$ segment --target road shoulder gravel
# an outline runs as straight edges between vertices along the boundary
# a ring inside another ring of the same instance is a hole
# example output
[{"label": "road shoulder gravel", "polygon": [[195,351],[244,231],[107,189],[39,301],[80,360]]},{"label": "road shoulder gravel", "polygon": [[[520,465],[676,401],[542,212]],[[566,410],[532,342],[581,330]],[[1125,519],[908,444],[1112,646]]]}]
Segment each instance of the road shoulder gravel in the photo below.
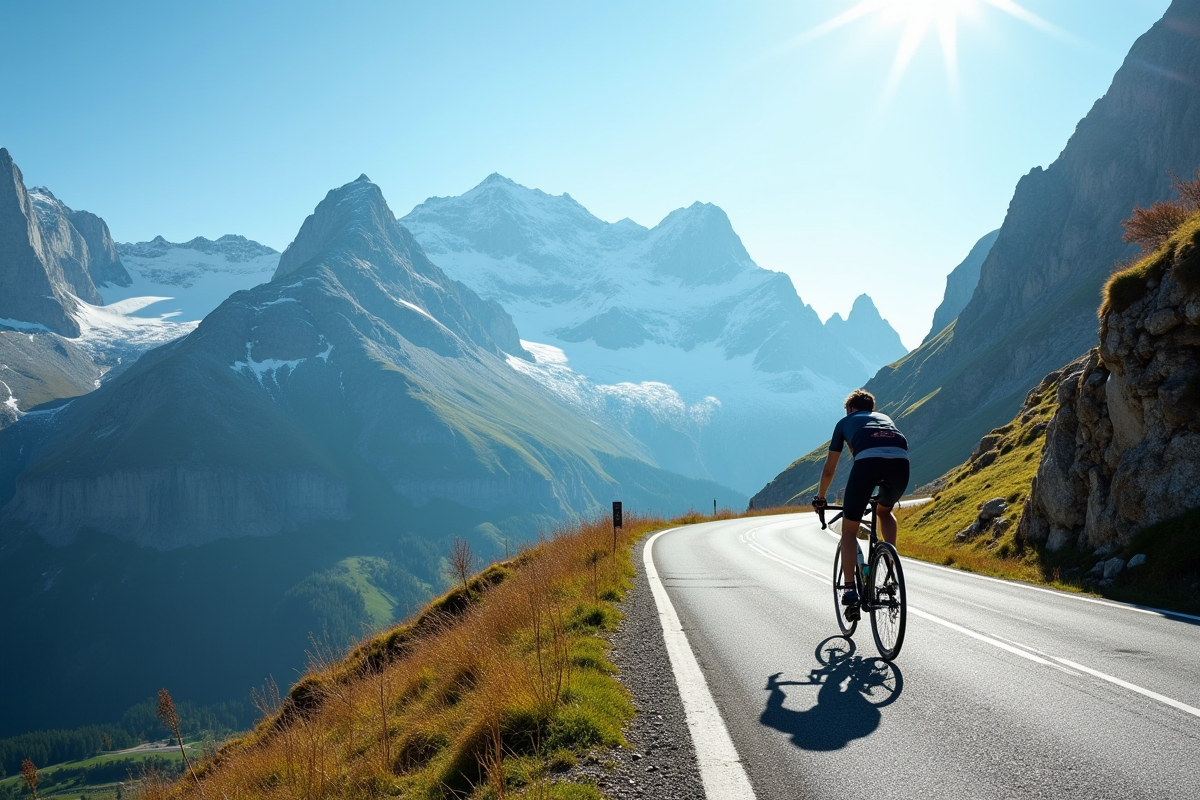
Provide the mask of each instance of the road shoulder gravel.
[{"label": "road shoulder gravel", "polygon": [[637,543],[634,553],[636,575],[633,589],[621,605],[624,618],[617,630],[607,638],[612,646],[610,657],[619,669],[619,678],[630,692],[637,714],[624,733],[630,748],[594,753],[581,762],[576,771],[578,778],[593,781],[605,796],[614,800],[633,798],[652,798],[666,800],[704,800],[705,796],[694,749],[666,647],[656,605],[647,579],[641,554],[644,543]]}]

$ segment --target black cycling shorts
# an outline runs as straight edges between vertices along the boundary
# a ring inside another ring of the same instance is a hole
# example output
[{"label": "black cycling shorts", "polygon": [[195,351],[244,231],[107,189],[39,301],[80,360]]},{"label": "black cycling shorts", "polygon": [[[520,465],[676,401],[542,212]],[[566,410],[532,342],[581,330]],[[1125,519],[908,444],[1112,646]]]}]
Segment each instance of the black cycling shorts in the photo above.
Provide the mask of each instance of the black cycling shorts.
[{"label": "black cycling shorts", "polygon": [[909,483],[910,467],[909,460],[904,458],[865,457],[854,461],[845,490],[843,504],[843,516],[846,520],[861,522],[874,488],[879,487],[878,501],[880,506],[888,508],[894,507],[906,491]]}]

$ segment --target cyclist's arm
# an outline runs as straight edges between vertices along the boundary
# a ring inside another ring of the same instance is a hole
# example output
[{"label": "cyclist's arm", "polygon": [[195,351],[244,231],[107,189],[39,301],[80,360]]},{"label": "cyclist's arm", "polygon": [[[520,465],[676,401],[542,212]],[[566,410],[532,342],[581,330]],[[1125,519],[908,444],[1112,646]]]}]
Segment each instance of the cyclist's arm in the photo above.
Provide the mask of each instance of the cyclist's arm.
[{"label": "cyclist's arm", "polygon": [[822,472],[819,485],[818,497],[824,499],[836,472],[836,467],[842,452],[831,450],[828,454]]}]

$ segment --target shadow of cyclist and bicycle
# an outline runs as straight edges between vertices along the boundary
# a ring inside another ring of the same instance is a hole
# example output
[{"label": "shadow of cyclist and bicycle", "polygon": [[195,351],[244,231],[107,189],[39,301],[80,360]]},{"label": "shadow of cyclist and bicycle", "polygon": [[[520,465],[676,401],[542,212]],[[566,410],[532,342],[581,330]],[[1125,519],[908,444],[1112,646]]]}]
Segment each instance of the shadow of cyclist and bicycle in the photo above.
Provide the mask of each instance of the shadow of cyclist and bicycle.
[{"label": "shadow of cyclist and bicycle", "polygon": [[[794,745],[805,750],[828,751],[842,749],[852,740],[867,737],[879,726],[882,716],[880,709],[895,701],[903,690],[903,676],[897,665],[874,658],[864,658],[855,654],[856,648],[853,640],[833,635],[816,646],[815,657],[820,666],[810,670],[805,680],[781,680],[782,672],[769,675],[765,689],[771,693],[759,720],[762,724],[789,735]],[[805,710],[797,711],[784,706],[788,696],[783,687],[817,686],[816,704]]]}]

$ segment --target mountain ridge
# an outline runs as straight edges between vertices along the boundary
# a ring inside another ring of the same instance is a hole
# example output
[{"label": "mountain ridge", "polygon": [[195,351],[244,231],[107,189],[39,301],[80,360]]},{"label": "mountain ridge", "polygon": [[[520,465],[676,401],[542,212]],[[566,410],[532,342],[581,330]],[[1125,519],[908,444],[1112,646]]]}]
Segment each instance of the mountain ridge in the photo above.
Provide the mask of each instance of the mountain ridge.
[{"label": "mountain ridge", "polygon": [[[982,266],[972,298],[953,321],[904,358],[881,369],[867,385],[882,409],[893,416],[910,441],[914,485],[931,481],[965,460],[982,436],[1012,419],[1031,386],[1090,348],[1097,331],[1096,309],[1102,286],[1114,267],[1137,250],[1122,240],[1121,223],[1135,208],[1171,197],[1172,174],[1192,174],[1200,164],[1200,141],[1192,133],[1200,123],[1200,98],[1190,87],[1200,80],[1200,48],[1188,31],[1200,30],[1200,5],[1174,0],[1162,18],[1136,41],[1106,92],[1080,122],[1058,158],[1047,169],[1037,167],[1019,180],[1003,224]],[[757,508],[801,495],[816,484],[824,455],[820,447],[796,461],[751,500]]]},{"label": "mountain ridge", "polygon": [[[764,476],[822,434],[847,389],[865,382],[882,360],[878,350],[855,356],[836,324],[831,329],[801,300],[789,275],[761,269],[748,254],[723,209],[701,201],[673,211],[651,229],[627,219],[611,224],[596,217],[568,195],[552,196],[494,173],[461,196],[429,198],[400,220],[445,271],[506,308],[528,342],[544,344],[554,354],[536,373],[550,389],[566,389],[564,399],[627,417],[658,459],[678,472],[743,488],[760,485]],[[679,411],[671,416],[642,403],[642,398],[665,399]],[[892,330],[890,344],[889,361],[906,352]]]}]

